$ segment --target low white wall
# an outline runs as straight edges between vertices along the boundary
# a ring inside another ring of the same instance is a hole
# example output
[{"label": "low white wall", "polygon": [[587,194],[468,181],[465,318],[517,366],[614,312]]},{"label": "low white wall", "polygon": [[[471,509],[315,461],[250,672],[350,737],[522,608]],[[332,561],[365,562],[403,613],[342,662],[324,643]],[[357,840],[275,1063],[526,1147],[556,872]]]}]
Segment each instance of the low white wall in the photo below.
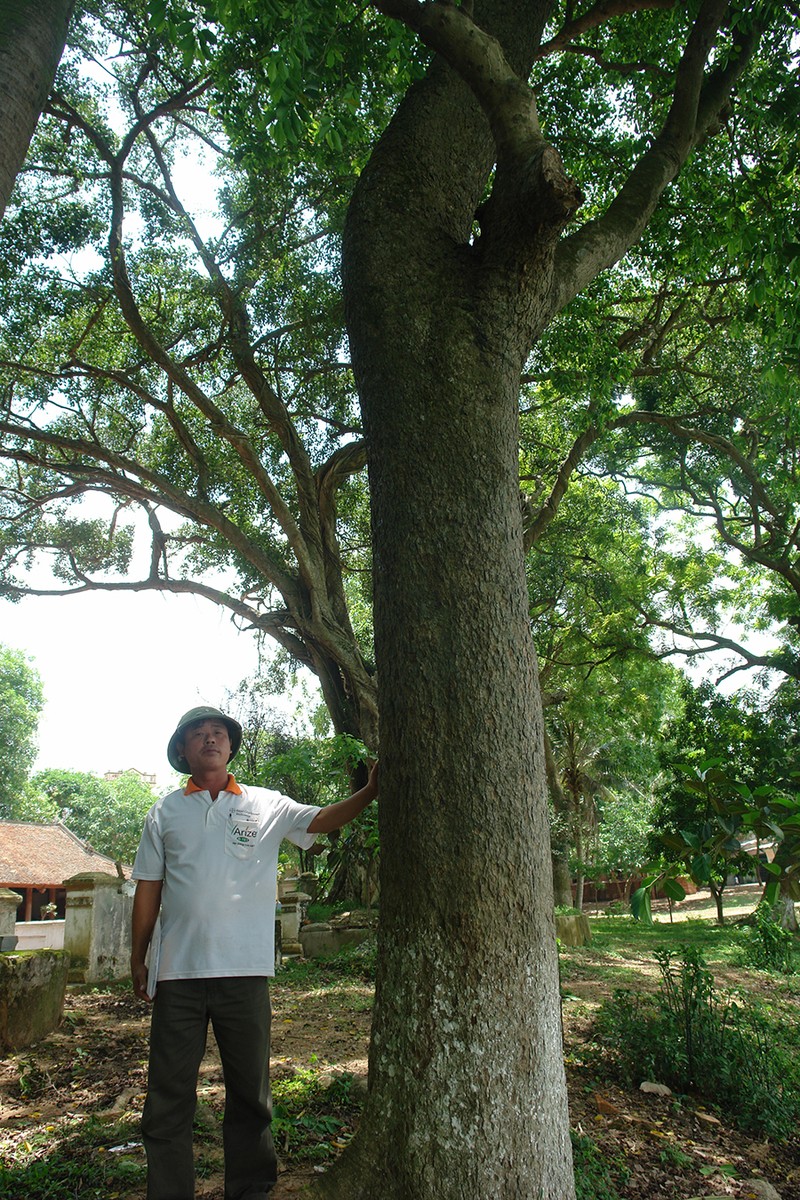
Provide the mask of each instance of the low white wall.
[{"label": "low white wall", "polygon": [[65,920],[47,920],[45,921],[15,922],[14,931],[18,939],[16,950],[48,949],[64,949],[64,940]]}]

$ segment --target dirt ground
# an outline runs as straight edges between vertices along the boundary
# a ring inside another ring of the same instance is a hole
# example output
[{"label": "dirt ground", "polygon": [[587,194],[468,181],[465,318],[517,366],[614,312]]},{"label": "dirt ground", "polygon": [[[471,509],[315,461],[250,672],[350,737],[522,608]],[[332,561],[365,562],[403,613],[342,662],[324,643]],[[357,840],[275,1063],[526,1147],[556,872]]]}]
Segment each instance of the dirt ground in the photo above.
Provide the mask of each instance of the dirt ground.
[{"label": "dirt ground", "polygon": [[[611,1081],[599,1080],[583,1054],[595,1009],[612,986],[594,977],[581,980],[579,971],[571,975],[563,1008],[566,1058],[572,1129],[593,1139],[605,1156],[624,1162],[630,1176],[619,1194],[626,1200],[692,1200],[696,1197],[763,1197],[748,1180],[767,1180],[783,1200],[800,1200],[800,1136],[785,1146],[746,1136],[723,1118],[688,1100],[624,1091]],[[123,1117],[137,1122],[145,1092],[148,1011],[128,991],[69,989],[63,1025],[44,1042],[0,1063],[0,1162],[11,1163],[17,1146],[62,1136],[90,1115],[111,1127]],[[310,1066],[350,1072],[365,1084],[370,1023],[370,988],[283,986],[279,975],[273,986],[273,1077],[278,1079]],[[211,1037],[199,1084],[199,1114],[217,1139],[223,1092],[220,1063]],[[275,1200],[300,1197],[320,1167],[291,1158],[284,1160]],[[204,1150],[205,1173],[198,1181],[198,1200],[223,1200],[218,1147]],[[123,1152],[140,1161],[142,1152],[134,1132],[126,1145],[102,1147],[105,1154]],[[117,1193],[121,1200],[142,1200],[140,1184],[136,1189]],[[347,1140],[340,1135],[331,1141],[335,1151]]]}]

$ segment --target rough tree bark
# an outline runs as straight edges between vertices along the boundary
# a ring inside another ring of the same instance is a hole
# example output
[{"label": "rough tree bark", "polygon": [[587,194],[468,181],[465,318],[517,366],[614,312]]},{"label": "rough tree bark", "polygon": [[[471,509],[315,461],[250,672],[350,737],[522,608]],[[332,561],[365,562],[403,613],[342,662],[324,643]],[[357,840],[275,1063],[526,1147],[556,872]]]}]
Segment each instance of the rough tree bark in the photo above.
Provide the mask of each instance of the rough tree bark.
[{"label": "rough tree bark", "polygon": [[[324,1177],[323,1192],[331,1196],[449,1200],[469,1196],[566,1199],[574,1195],[562,1055],[540,704],[529,624],[518,479],[517,399],[521,369],[542,314],[557,235],[579,202],[577,192],[562,175],[555,156],[533,140],[495,191],[479,245],[470,250],[470,230],[495,156],[489,125],[464,83],[440,61],[405,101],[374,153],[350,210],[344,257],[348,320],[370,452],[376,584],[375,607],[385,800],[381,814],[381,949],[368,1103],[361,1136],[341,1168]],[[487,26],[515,38],[523,71],[539,32],[532,4],[514,31],[502,3],[486,11]],[[536,226],[536,238],[521,235],[521,212]]]},{"label": "rough tree bark", "polygon": [[561,1039],[541,712],[528,619],[518,481],[517,400],[522,369],[530,348],[554,313],[639,237],[662,192],[698,141],[735,75],[703,93],[704,70],[726,5],[710,0],[702,6],[676,78],[675,105],[605,216],[564,241],[560,236],[582,198],[541,133],[527,75],[551,4],[529,0],[476,0],[475,7],[407,0],[376,0],[376,8],[405,21],[438,53],[425,80],[410,91],[375,150],[352,199],[345,233],[343,271],[348,330],[368,441],[375,564],[375,630],[381,721],[381,932],[368,1100],[358,1138],[319,1185],[328,1200],[569,1200],[574,1196]]},{"label": "rough tree bark", "polygon": [[23,164],[33,133],[52,84],[56,69],[63,51],[74,0],[0,0],[0,158],[0,219],[5,212],[16,177]]}]

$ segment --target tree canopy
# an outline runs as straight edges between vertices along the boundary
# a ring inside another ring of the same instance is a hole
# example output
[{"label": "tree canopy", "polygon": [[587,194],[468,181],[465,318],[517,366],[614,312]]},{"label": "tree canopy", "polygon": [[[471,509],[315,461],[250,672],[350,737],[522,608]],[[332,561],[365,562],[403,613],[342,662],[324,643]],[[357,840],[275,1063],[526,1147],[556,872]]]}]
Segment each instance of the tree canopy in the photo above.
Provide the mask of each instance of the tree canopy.
[{"label": "tree canopy", "polygon": [[[84,8],[1,235],[5,319],[0,332],[3,578],[7,595],[41,587],[28,573],[29,556],[50,561],[58,588],[151,587],[208,595],[316,670],[336,728],[373,745],[381,708],[381,943],[369,1099],[358,1138],[318,1186],[330,1198],[397,1200],[482,1194],[568,1200],[573,1194],[558,1024],[558,985],[547,847],[543,738],[523,551],[542,546],[576,473],[611,475],[658,506],[661,463],[671,505],[716,505],[759,584],[769,578],[791,617],[792,497],[770,499],[771,558],[763,553],[765,500],[782,488],[777,449],[760,459],[742,408],[727,403],[723,325],[747,359],[756,395],[770,377],[780,389],[779,421],[789,422],[794,374],[776,316],[792,309],[794,276],[782,201],[795,204],[787,132],[796,125],[797,8],[767,0],[586,4],[477,0],[474,6],[385,0],[357,9],[315,0],[198,0],[197,4],[107,5]],[[362,508],[352,479],[369,460],[376,672],[348,616],[346,567],[364,569]],[[180,158],[205,156],[219,183],[216,219],[204,214],[209,191],[181,183]],[[152,535],[148,566],[131,570],[130,511],[138,508]],[[708,589],[695,603],[716,636],[726,598]],[[674,617],[634,595],[648,625]],[[527,435],[521,505],[520,426]]]},{"label": "tree canopy", "polygon": [[62,820],[72,832],[91,845],[94,850],[121,863],[133,863],[146,814],[157,798],[152,789],[134,772],[124,772],[114,779],[104,779],[90,773],[50,768],[36,773],[31,780],[32,791],[41,798],[51,820]]},{"label": "tree canopy", "polygon": [[[266,633],[318,673],[337,730],[375,741],[376,715],[372,648],[353,629],[352,604],[363,567],[363,490],[354,477],[366,460],[344,329],[338,268],[339,238],[350,191],[376,137],[438,38],[411,5],[386,11],[409,26],[342,6],[294,5],[288,26],[281,6],[157,4],[80,7],[59,76],[1,235],[5,308],[0,359],[9,408],[3,425],[2,566],[5,591],[145,587],[197,592],[225,606],[242,626]],[[792,134],[792,23],[784,7],[765,4],[752,14],[734,8],[706,90],[708,103],[746,69],[748,84],[696,133],[698,145],[622,266],[585,270],[584,291],[560,297],[527,365],[522,390],[521,487],[527,498],[527,542],[538,551],[573,476],[616,475],[625,490],[645,493],[649,504],[689,512],[694,523],[674,551],[651,514],[640,583],[629,590],[626,637],[658,628],[690,650],[718,646],[793,673],[796,661],[795,492],[791,489],[795,377],[791,349],[796,270],[788,229],[797,206]],[[654,11],[607,21],[593,8],[561,24],[557,8],[532,70],[550,137],[585,190],[582,227],[562,245],[565,264],[590,238],[609,199],[646,144],[649,119],[667,109],[663,82],[675,65],[689,16],[659,3]],[[783,629],[781,644],[764,655],[726,635],[731,612],[752,624]],[[43,589],[24,570],[31,548],[53,568],[53,584]],[[150,553],[132,562],[132,513],[151,534]],[[694,531],[701,515],[713,523],[721,550],[698,549]],[[593,120],[578,138],[569,123],[579,96]],[[653,146],[636,170],[637,185],[659,157]],[[203,185],[187,174],[190,162],[205,166]]]}]

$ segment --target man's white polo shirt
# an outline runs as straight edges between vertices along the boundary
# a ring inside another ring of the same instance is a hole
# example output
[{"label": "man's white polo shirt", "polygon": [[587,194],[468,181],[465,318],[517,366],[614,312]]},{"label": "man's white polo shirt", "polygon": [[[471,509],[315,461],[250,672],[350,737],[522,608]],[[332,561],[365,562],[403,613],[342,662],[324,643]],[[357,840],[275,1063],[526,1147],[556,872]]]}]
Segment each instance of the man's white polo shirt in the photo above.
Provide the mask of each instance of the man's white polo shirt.
[{"label": "man's white polo shirt", "polygon": [[284,837],[307,850],[317,838],[306,830],[320,809],[314,806],[302,805],[277,792],[257,787],[243,787],[229,774],[225,790],[213,802],[208,791],[198,789],[191,779],[186,789],[174,791],[155,803],[148,813],[131,876],[136,880],[163,880],[158,980],[273,975],[276,882],[279,848]]}]

